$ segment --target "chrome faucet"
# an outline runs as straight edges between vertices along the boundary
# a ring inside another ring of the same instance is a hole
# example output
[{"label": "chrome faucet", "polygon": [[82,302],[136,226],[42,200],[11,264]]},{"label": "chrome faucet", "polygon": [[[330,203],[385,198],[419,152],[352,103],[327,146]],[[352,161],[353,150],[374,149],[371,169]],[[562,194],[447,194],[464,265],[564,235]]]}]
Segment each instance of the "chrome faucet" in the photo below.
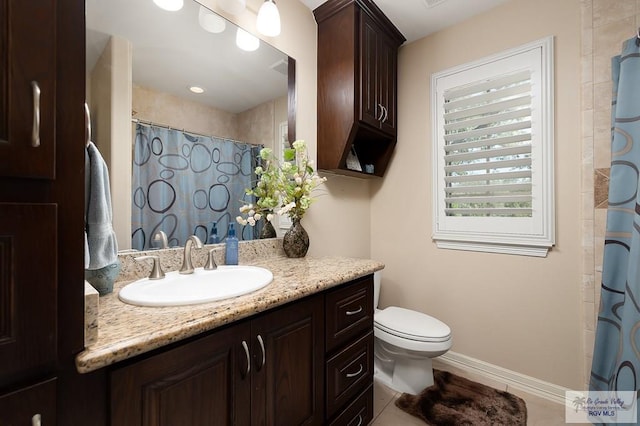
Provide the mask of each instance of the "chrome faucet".
[{"label": "chrome faucet", "polygon": [[160,230],[160,231],[156,232],[153,237],[152,240],[155,242],[160,242],[160,247],[158,248],[165,249],[169,248],[167,235],[164,231]]},{"label": "chrome faucet", "polygon": [[200,239],[196,235],[191,235],[187,240],[184,247],[183,258],[183,263],[181,268],[179,272],[181,274],[192,274],[194,271],[191,258],[191,246],[195,243],[196,248],[201,249],[203,245]]}]

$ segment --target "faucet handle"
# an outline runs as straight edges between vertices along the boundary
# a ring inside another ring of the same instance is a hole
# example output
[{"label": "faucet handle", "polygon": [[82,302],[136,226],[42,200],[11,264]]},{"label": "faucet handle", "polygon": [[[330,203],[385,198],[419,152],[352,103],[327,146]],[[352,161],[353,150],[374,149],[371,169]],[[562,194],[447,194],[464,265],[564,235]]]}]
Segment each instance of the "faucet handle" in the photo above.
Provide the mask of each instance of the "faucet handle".
[{"label": "faucet handle", "polygon": [[216,249],[210,249],[208,252],[208,257],[207,262],[204,267],[205,270],[213,270],[217,269],[217,265],[214,259],[213,254],[215,250]]},{"label": "faucet handle", "polygon": [[134,260],[139,261],[146,260],[150,259],[153,260],[153,265],[152,270],[148,278],[151,280],[155,280],[164,278],[165,274],[161,267],[160,263],[159,256],[153,255],[147,255],[143,256],[135,257]]},{"label": "faucet handle", "polygon": [[165,249],[169,248],[167,235],[164,231],[160,230],[159,231],[155,233],[152,239],[152,241],[156,242],[160,242],[160,247],[158,248]]}]

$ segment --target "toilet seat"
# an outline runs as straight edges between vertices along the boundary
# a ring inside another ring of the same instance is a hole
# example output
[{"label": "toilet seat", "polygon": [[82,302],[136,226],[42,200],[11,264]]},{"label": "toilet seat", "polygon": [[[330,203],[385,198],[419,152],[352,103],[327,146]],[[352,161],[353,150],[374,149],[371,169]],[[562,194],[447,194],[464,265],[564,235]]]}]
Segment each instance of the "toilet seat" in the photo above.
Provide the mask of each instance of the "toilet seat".
[{"label": "toilet seat", "polygon": [[436,343],[441,342],[445,342],[451,339],[451,330],[446,324],[439,320],[423,313],[403,308],[392,306],[377,312],[374,316],[374,326],[388,334],[392,335],[399,338],[426,343],[431,342]]}]

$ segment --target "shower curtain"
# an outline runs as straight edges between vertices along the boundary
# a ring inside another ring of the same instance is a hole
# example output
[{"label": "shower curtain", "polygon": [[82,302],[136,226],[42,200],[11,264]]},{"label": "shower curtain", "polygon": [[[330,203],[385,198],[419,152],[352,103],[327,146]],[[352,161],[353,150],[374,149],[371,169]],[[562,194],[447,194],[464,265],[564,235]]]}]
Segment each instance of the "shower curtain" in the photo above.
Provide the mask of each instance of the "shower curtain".
[{"label": "shower curtain", "polygon": [[612,77],[613,81],[611,167],[606,232],[602,276],[600,309],[598,317],[590,384],[590,391],[637,391],[640,387],[640,201],[639,193],[640,157],[640,51],[635,37],[624,43],[621,55],[612,58]]},{"label": "shower curtain", "polygon": [[216,222],[220,243],[226,236],[229,223],[233,222],[239,239],[256,239],[260,230],[252,227],[242,227],[234,221],[242,204],[251,201],[245,193],[245,188],[250,188],[255,181],[254,171],[261,146],[191,134],[182,131],[138,123],[135,132],[132,196],[132,248],[142,250],[157,246],[151,240],[156,232],[162,230],[167,234],[170,246],[182,246],[190,235],[196,235],[206,244],[212,227],[212,222]]}]

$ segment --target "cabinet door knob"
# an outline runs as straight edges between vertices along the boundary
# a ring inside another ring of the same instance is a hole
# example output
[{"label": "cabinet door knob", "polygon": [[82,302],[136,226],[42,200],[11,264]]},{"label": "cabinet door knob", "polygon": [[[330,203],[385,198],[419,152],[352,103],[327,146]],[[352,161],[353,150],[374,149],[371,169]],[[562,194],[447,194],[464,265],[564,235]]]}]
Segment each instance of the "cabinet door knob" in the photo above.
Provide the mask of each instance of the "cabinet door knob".
[{"label": "cabinet door knob", "polygon": [[40,99],[41,91],[37,82],[32,80],[31,84],[32,88],[33,100],[33,115],[32,138],[32,147],[40,147]]},{"label": "cabinet door knob", "polygon": [[32,426],[41,426],[41,414],[36,414],[32,417],[31,422]]},{"label": "cabinet door knob", "polygon": [[379,103],[378,106],[380,110],[379,118],[378,116],[377,119],[378,121],[382,121],[384,114],[384,107],[383,105]]},{"label": "cabinet door knob", "polygon": [[245,373],[244,372],[245,378],[250,372],[250,367],[251,363],[249,351],[247,343],[243,339],[242,344],[242,346],[245,352],[247,364],[247,367]]},{"label": "cabinet door knob", "polygon": [[387,121],[388,117],[388,111],[386,107],[384,106],[382,106],[384,115],[381,121],[384,123]]},{"label": "cabinet door knob", "polygon": [[266,356],[264,343],[262,337],[259,335],[257,335],[257,339],[260,345],[262,356],[261,364],[258,366],[257,370],[260,371],[260,370],[264,365],[266,361]]},{"label": "cabinet door knob", "polygon": [[359,375],[363,372],[363,365],[361,364],[359,365],[359,369],[357,372],[353,373],[347,373],[346,376],[347,378],[351,378],[355,377]]},{"label": "cabinet door knob", "polygon": [[361,414],[359,414],[357,420],[358,418],[358,422],[356,426],[360,426],[362,425],[363,419]]},{"label": "cabinet door knob", "polygon": [[361,305],[360,305],[357,310],[353,311],[347,311],[344,313],[348,316],[356,315],[357,314],[361,312],[362,312],[363,309]]}]

